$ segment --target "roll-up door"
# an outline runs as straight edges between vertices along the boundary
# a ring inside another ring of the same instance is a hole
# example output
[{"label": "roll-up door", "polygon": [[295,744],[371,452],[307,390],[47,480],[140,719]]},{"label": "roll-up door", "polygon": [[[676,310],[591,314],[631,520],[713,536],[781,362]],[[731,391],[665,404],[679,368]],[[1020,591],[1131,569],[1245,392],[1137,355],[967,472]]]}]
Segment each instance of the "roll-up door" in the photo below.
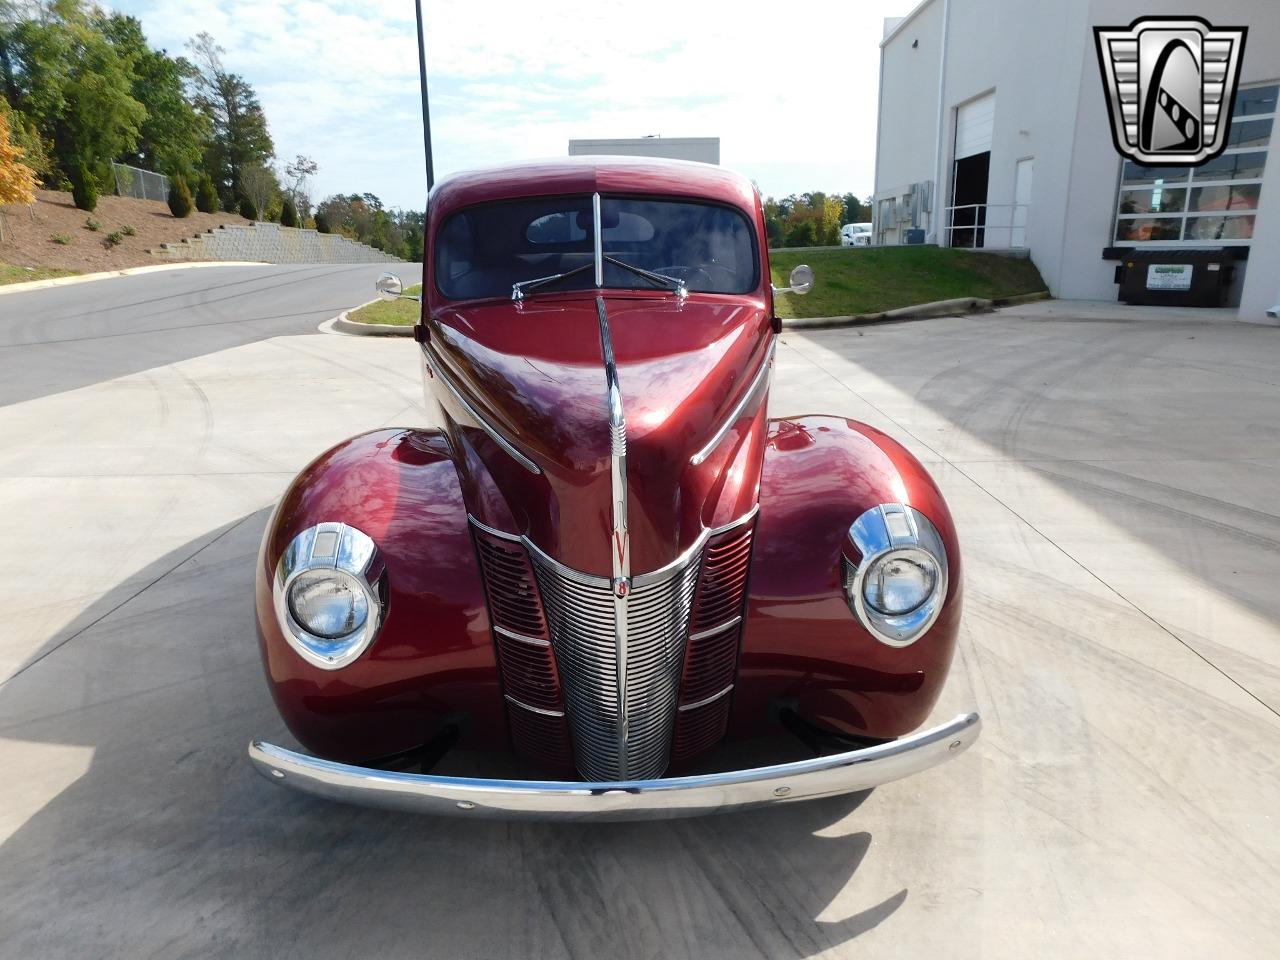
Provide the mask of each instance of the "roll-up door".
[{"label": "roll-up door", "polygon": [[994,119],[995,95],[994,92],[960,106],[957,110],[957,120],[955,154],[956,160],[990,151],[992,143],[992,135]]}]

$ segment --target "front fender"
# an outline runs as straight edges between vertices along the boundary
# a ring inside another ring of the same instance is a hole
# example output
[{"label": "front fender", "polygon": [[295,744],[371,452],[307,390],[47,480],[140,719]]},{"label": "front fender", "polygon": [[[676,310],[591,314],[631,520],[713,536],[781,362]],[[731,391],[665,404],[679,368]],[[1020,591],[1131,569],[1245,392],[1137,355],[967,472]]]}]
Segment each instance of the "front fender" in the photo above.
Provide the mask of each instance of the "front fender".
[{"label": "front fender", "polygon": [[[933,480],[913,456],[889,436],[862,423],[833,416],[806,416],[770,421],[761,485],[760,510],[751,569],[747,622],[743,636],[738,684],[734,694],[731,732],[742,737],[766,732],[779,704],[791,706],[806,718],[843,733],[881,739],[900,737],[922,724],[937,700],[953,654],[960,621],[962,581],[959,547],[951,515]],[[912,505],[932,521],[944,541],[949,569],[948,593],[938,619],[922,637],[907,647],[896,648],[877,641],[852,614],[842,591],[841,547],[851,524],[862,512],[887,501]]]},{"label": "front fender", "polygon": [[[306,467],[287,490],[266,529],[257,563],[256,614],[264,665],[274,699],[291,732],[309,750],[333,760],[365,761],[411,750],[429,740],[445,723],[460,720],[465,744],[485,748],[506,748],[505,720],[485,598],[458,477],[445,438],[439,431],[391,429],[362,434],[335,446]],[[339,521],[358,528],[374,540],[386,565],[386,617],[372,645],[351,665],[330,672],[307,663],[286,643],[273,608],[272,579],[281,554],[300,531],[323,521]]]}]

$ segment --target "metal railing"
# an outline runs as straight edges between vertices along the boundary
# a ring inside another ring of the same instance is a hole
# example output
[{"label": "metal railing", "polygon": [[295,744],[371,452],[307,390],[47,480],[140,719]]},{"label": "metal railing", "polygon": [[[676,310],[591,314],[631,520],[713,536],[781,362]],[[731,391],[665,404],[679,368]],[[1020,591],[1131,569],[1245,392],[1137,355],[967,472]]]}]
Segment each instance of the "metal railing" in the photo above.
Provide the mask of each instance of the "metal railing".
[{"label": "metal railing", "polygon": [[128,165],[112,162],[111,166],[117,195],[147,200],[167,201],[170,180],[167,176]]},{"label": "metal railing", "polygon": [[[989,203],[946,206],[945,246],[966,248],[1009,249],[1022,249],[1026,247],[1027,227],[1029,204],[1013,203]],[[995,237],[988,236],[995,231]]]}]

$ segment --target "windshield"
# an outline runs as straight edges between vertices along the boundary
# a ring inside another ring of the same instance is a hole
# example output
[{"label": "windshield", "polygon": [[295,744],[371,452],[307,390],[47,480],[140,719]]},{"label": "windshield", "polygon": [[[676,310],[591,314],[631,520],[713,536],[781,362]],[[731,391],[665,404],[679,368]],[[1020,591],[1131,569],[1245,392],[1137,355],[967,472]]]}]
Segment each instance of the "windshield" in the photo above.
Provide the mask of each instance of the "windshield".
[{"label": "windshield", "polygon": [[[488,204],[463,210],[450,217],[437,235],[434,254],[436,284],[443,295],[452,299],[510,298],[514,285],[554,277],[554,282],[539,284],[537,290],[558,291],[594,288],[594,249],[592,199],[584,195]],[[695,201],[605,197],[601,205],[605,287],[649,290],[672,289],[671,282],[643,275],[647,272],[683,281],[690,292],[741,294],[755,290],[759,278],[754,232],[747,218],[736,209]]]}]

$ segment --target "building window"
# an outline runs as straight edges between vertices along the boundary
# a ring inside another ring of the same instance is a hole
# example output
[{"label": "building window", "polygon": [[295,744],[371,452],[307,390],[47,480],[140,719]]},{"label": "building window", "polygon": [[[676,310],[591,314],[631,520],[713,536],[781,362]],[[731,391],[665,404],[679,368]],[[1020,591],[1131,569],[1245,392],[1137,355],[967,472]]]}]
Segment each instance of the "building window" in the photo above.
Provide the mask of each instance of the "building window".
[{"label": "building window", "polygon": [[1148,167],[1126,160],[1123,165],[1116,209],[1114,242],[1127,245],[1242,245],[1251,241],[1273,126],[1276,122],[1280,84],[1268,84],[1238,90],[1231,125],[1227,133],[1227,149],[1219,156],[1197,167]]}]

